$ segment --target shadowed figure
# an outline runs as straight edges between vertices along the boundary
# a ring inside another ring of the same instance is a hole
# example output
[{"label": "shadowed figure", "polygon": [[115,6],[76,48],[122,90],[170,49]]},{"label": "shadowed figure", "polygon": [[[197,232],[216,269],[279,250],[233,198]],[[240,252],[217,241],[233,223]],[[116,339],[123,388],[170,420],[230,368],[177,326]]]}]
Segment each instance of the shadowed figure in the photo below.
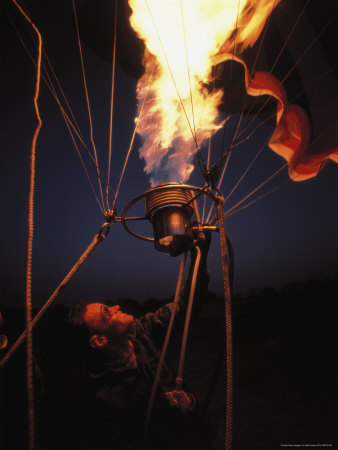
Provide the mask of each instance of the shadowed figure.
[{"label": "shadowed figure", "polygon": [[[154,404],[149,433],[144,445],[144,430],[146,413],[163,343],[173,307],[173,303],[169,303],[153,313],[149,313],[137,319],[121,310],[119,305],[111,306],[97,302],[75,305],[70,316],[69,321],[73,334],[71,340],[86,357],[88,368],[88,388],[82,399],[84,416],[82,431],[87,449],[139,449],[144,448],[175,450],[212,449],[211,441],[213,437],[205,419],[203,427],[199,422],[200,412],[194,395],[188,392],[185,386],[181,389],[175,388],[175,378],[172,369],[164,362]],[[209,278],[207,271],[206,259],[210,244],[210,235],[201,234],[196,243],[201,249],[202,255],[198,273],[195,297],[194,314],[198,309],[198,305],[206,297]],[[191,250],[191,262],[188,277],[179,299],[177,311],[178,327],[184,318],[191,286],[197,251],[194,246]]]}]

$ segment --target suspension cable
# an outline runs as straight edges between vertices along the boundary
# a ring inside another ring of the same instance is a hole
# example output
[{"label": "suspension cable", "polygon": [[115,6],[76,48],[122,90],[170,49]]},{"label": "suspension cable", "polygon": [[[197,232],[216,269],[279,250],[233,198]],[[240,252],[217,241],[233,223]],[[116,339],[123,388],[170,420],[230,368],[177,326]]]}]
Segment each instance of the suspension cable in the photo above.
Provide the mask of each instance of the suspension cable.
[{"label": "suspension cable", "polygon": [[[301,56],[300,55],[295,63],[288,72],[283,78],[283,79],[279,81],[278,87],[282,86],[283,84],[296,68],[312,47],[318,40],[321,35],[329,25],[333,19],[335,17],[331,17],[330,19],[322,29],[319,34],[318,34],[304,51]],[[263,109],[268,103],[271,99],[271,96],[269,96],[257,112],[252,120],[246,128],[242,130],[238,137],[238,138],[250,127],[254,120]],[[265,83],[266,84],[267,80]]]},{"label": "suspension cable", "polygon": [[[60,111],[65,122],[68,131],[71,138],[77,154],[79,158],[84,171],[93,194],[96,201],[100,209],[102,214],[105,215],[105,213],[96,193],[91,179],[78,146],[74,137],[73,131],[79,139],[81,143],[86,150],[95,168],[95,163],[91,154],[83,139],[76,121],[75,122],[77,129],[76,129],[62,106],[55,89],[46,67],[44,66],[46,72],[47,80],[43,77],[44,80],[51,92],[60,109]],[[52,67],[49,62],[50,66],[59,86],[60,91],[63,93],[61,86],[58,81]],[[69,109],[70,107],[66,98],[63,94],[63,96]],[[75,121],[75,119],[70,109],[70,113]],[[47,57],[46,53],[44,52],[45,57]]]},{"label": "suspension cable", "polygon": [[218,183],[217,188],[219,189],[223,181],[224,176],[227,169],[227,167],[229,163],[230,158],[232,149],[229,149],[227,152],[226,156],[226,160],[224,165],[220,179]]},{"label": "suspension cable", "polygon": [[174,77],[165,51],[163,45],[162,41],[159,34],[154,18],[148,2],[149,1],[145,0],[147,7],[149,13],[155,30],[157,36],[162,50],[162,52],[166,61],[168,69],[178,96],[180,102],[184,113],[188,123],[188,125],[195,143],[196,148],[199,154],[199,147],[197,141],[196,135],[195,135],[185,108]]},{"label": "suspension cable", "polygon": [[118,2],[115,0],[115,14],[114,33],[114,37],[112,71],[111,90],[110,106],[109,129],[109,138],[108,171],[107,175],[106,196],[106,203],[107,209],[109,212],[109,186],[111,167],[112,142],[113,126],[113,110],[114,102],[115,80],[116,58],[116,52],[117,30],[117,8]]},{"label": "suspension cable", "polygon": [[181,262],[179,274],[172,309],[169,323],[166,335],[157,369],[155,376],[154,381],[146,414],[145,426],[144,431],[144,441],[146,441],[149,429],[151,415],[153,407],[154,401],[156,395],[165,358],[166,354],[172,331],[174,321],[180,296],[181,288],[186,261],[187,253],[184,253]]},{"label": "suspension cable", "polygon": [[[84,162],[83,158],[77,145],[71,130],[75,133],[82,145],[86,151],[91,163],[92,163],[95,170],[99,169],[99,175],[102,181],[107,184],[107,183],[100,168],[96,166],[95,158],[88,148],[84,141],[80,130],[65,94],[52,66],[44,49],[42,49],[43,55],[46,59],[63,97],[74,123],[72,121],[65,111],[57,94],[46,65],[42,62],[43,69],[45,70],[45,75],[41,72],[41,77],[50,91],[59,108],[66,125],[69,133],[74,144],[74,146],[79,157],[89,183],[96,201],[103,215],[106,215],[95,191],[87,169]],[[22,45],[29,57],[36,67],[34,59],[21,37],[17,28],[9,15],[9,19]],[[108,185],[108,189],[112,194],[112,188]]]},{"label": "suspension cable", "polygon": [[[251,82],[254,71],[262,48],[265,37],[271,21],[272,14],[274,10],[276,4],[276,0],[274,0],[274,2],[272,6],[271,12],[268,17],[262,36],[255,58],[255,60],[251,70],[249,79],[249,83],[248,87],[249,87]],[[235,140],[236,141],[238,131],[244,115],[244,110],[247,102],[246,101],[246,95],[247,91],[246,89],[244,93],[243,93],[239,118],[235,129],[236,130],[233,136],[232,142],[231,146]]]},{"label": "suspension cable", "polygon": [[277,186],[266,192],[261,195],[255,199],[239,208],[232,210],[229,214],[226,210],[225,214],[225,218],[227,219],[233,215],[243,210],[259,201],[274,192],[282,187],[287,184],[291,182],[291,179],[287,179],[287,180],[283,182]]},{"label": "suspension cable", "polygon": [[[77,154],[79,158],[84,171],[93,194],[96,201],[102,214],[105,216],[105,212],[94,189],[93,183],[90,177],[82,155],[77,144],[73,134],[73,131],[79,139],[85,150],[86,150],[90,160],[96,170],[96,166],[94,158],[87,146],[80,135],[67,115],[58,98],[54,87],[47,72],[46,73],[49,83],[44,79],[46,83],[58,105],[63,118],[65,122],[66,126],[75,148]],[[102,172],[98,167],[100,178],[104,178]],[[107,185],[107,189],[111,190],[110,186]]]},{"label": "suspension cable", "polygon": [[293,98],[289,100],[289,103],[292,103],[298,98],[305,93],[316,84],[323,78],[325,78],[334,68],[338,63],[338,61],[337,61],[330,67],[324,72],[323,72],[314,80],[310,83],[301,91],[296,94]]},{"label": "suspension cable", "polygon": [[237,11],[236,23],[234,36],[234,40],[232,56],[230,68],[230,79],[231,81],[232,72],[233,60],[236,48],[236,39],[238,31],[238,24],[239,12],[240,0],[238,0]]},{"label": "suspension cable", "polygon": [[233,187],[229,194],[227,196],[224,201],[224,203],[226,203],[234,192],[238,187],[243,180],[258,158],[268,143],[269,139],[263,144],[254,157],[249,164],[236,183]]},{"label": "suspension cable", "polygon": [[[61,108],[61,112],[64,118],[67,128],[72,140],[78,156],[88,181],[93,194],[96,201],[102,214],[105,215],[105,212],[100,202],[96,192],[95,191],[92,181],[90,177],[79,148],[76,142],[73,134],[70,128],[70,126],[68,122],[64,116],[64,112]],[[87,148],[86,145],[85,148]]]},{"label": "suspension cable", "polygon": [[[253,108],[256,104],[259,97],[262,93],[265,87],[272,76],[272,72],[276,66],[281,56],[293,34],[307,7],[310,0],[306,0],[306,1],[295,22],[290,31],[288,36],[285,41],[270,70],[260,91],[252,105],[247,114],[250,114]],[[247,127],[243,129],[233,141],[233,142],[237,140],[251,125],[261,111],[266,105],[270,98],[266,101],[265,101],[263,105],[255,115]],[[299,61],[297,61],[293,68],[293,71],[297,65]]]},{"label": "suspension cable", "polygon": [[[76,126],[76,132],[79,138],[82,142],[84,141],[80,128],[77,122],[73,112],[66,96],[59,80],[49,59],[47,54],[45,50],[43,50],[43,54],[52,73],[54,77],[58,87],[65,102],[75,125],[75,127],[72,123],[73,130]],[[45,66],[44,66],[46,74],[47,72],[47,67]],[[50,83],[52,84],[51,80]]]},{"label": "suspension cable", "polygon": [[[250,139],[251,137],[258,128],[262,125],[260,124],[251,132],[249,136],[244,139],[239,143],[236,143],[242,134],[250,127],[254,120],[258,115],[260,111],[264,108],[270,99],[270,97],[263,105],[256,114],[247,127],[240,131],[239,130],[240,125],[242,121],[244,111],[245,103],[245,99],[243,99],[240,115],[232,141],[230,145],[230,149],[231,149]],[[278,62],[280,58],[298,23],[303,15],[305,11],[307,4],[310,1],[308,0],[307,1],[297,18],[296,22],[292,28],[288,36],[286,41],[280,51],[265,81],[264,85],[261,89],[260,94],[256,98],[248,113],[249,114],[257,102],[257,100],[271,76],[274,68]],[[307,53],[314,43],[313,41],[301,57],[289,72],[285,78],[279,83],[279,87],[295,68],[299,62],[302,57]],[[250,84],[254,70],[256,64],[258,59],[258,55],[261,50],[263,39],[262,39],[258,50],[256,56],[254,64],[251,70],[250,77],[249,76],[250,81],[249,84]],[[264,34],[266,34],[267,29],[270,23],[271,15],[273,10],[275,6],[275,1],[274,3],[268,21],[265,28]],[[324,29],[329,25],[327,23]],[[220,159],[223,160],[224,156]],[[324,31],[323,29],[320,34]],[[314,40],[316,41],[318,37]],[[271,118],[275,116],[273,115]],[[223,173],[224,176],[224,170]]]},{"label": "suspension cable", "polygon": [[81,44],[78,24],[77,15],[75,4],[75,0],[72,0],[73,9],[76,28],[77,37],[79,50],[81,63],[82,73],[86,99],[88,114],[90,129],[90,136],[93,149],[95,158],[96,169],[98,180],[100,192],[102,206],[104,209],[104,204],[102,188],[101,180],[99,171],[99,167],[97,153],[93,135],[93,127],[92,120],[90,103],[89,98],[86,78]]},{"label": "suspension cable", "polygon": [[[41,73],[41,77],[50,91],[61,111],[64,115],[65,120],[67,120],[74,131],[77,135],[82,144],[85,146],[82,134],[72,111],[69,103],[55,72],[46,52],[42,47],[42,53],[54,77],[63,98],[66,104],[70,114],[74,122],[74,124],[62,106],[60,101],[58,98],[50,76],[49,77],[47,66],[42,62],[42,66],[46,74]],[[34,58],[28,49],[19,31],[14,22],[7,11],[7,16],[22,46],[29,57],[36,67],[36,62]]]},{"label": "suspension cable", "polygon": [[114,209],[116,205],[116,203],[120,188],[124,175],[129,158],[134,142],[139,122],[140,122],[142,116],[143,110],[151,83],[151,79],[153,74],[151,74],[149,83],[144,97],[141,106],[138,117],[135,120],[135,125],[131,140],[127,154],[124,163],[123,167],[117,187],[114,198],[112,209]]},{"label": "suspension cable", "polygon": [[[260,121],[260,123],[244,138],[239,142],[233,143],[230,148],[231,148],[231,150],[241,145],[245,142],[251,139],[252,137],[259,128],[265,124],[265,122],[264,121]],[[273,119],[274,118],[276,114],[274,112],[274,114],[270,116],[267,120]],[[269,143],[269,139],[266,143],[267,144]]]},{"label": "suspension cable", "polygon": [[[227,152],[226,156],[226,160],[223,168],[222,173],[217,186],[217,189],[219,189],[223,181],[223,180],[227,167],[228,166],[231,154],[231,149]],[[210,208],[206,221],[207,222],[209,221],[213,207],[214,207],[214,202],[210,207]]]},{"label": "suspension cable", "polygon": [[191,84],[191,80],[189,62],[188,52],[186,35],[186,31],[184,19],[183,9],[182,0],[180,0],[180,8],[181,12],[182,24],[184,35],[184,39],[186,56],[187,70],[189,85],[190,94],[190,98],[192,113],[193,126],[196,146],[198,148],[197,140],[196,135],[196,130],[195,119],[193,101],[192,91]]},{"label": "suspension cable", "polygon": [[[232,189],[225,199],[224,202],[225,204],[231,196],[238,187],[254,164],[268,143],[270,138],[268,138],[264,144],[263,144],[249,164],[245,171],[242,174],[235,185],[234,185]],[[217,187],[218,187],[219,190],[221,185],[222,184],[227,164],[228,164],[228,158],[230,158],[230,154],[233,149],[236,146],[233,146],[233,147],[229,149],[226,163],[224,167]],[[214,204],[212,205],[211,205],[207,219],[207,223],[209,221]],[[213,221],[215,220],[214,218]]]},{"label": "suspension cable", "polygon": [[[298,92],[295,96],[290,99],[289,99],[288,103],[291,104],[298,98],[303,94],[305,93],[315,85],[323,78],[329,73],[331,72],[334,67],[338,64],[338,61],[337,61],[328,69],[324,72],[320,74],[317,78],[307,85],[302,91]],[[264,126],[266,122],[267,122],[275,117],[275,113],[273,113],[267,118],[263,121],[262,119],[259,124],[241,141],[231,145],[231,149],[235,148],[247,141],[251,139],[254,133],[263,126]],[[285,77],[281,83],[280,84],[285,81]],[[238,138],[240,137],[239,135]]]},{"label": "suspension cable", "polygon": [[296,62],[291,68],[288,72],[279,83],[279,86],[281,86],[291,74],[295,69],[300,62],[306,55],[313,46],[318,41],[320,37],[329,25],[334,18],[334,16],[330,18],[330,19],[313,40],[300,56],[298,58]]},{"label": "suspension cable", "polygon": [[[250,85],[253,73],[257,63],[259,55],[261,51],[265,36],[269,26],[271,20],[271,16],[276,4],[276,0],[274,2],[272,8],[267,20],[256,55],[254,63],[250,73],[249,81],[249,85]],[[237,119],[237,124],[235,128],[235,132],[233,135],[232,143],[233,143],[236,138],[237,133],[243,117],[244,115],[244,111],[246,103],[246,90],[242,97],[240,111],[238,121]],[[226,121],[224,130],[223,135],[221,150],[222,151],[224,147],[225,135],[226,135],[227,121]],[[220,164],[223,160],[225,156],[222,156],[217,164]],[[234,54],[233,52],[231,62],[231,66],[232,68]],[[236,27],[237,29],[237,24]],[[230,78],[231,80],[231,75]]]},{"label": "suspension cable", "polygon": [[[208,147],[208,151],[207,164],[206,166],[207,170],[209,170],[210,164],[211,146],[211,135],[209,138]],[[206,195],[204,195],[203,202],[202,219],[202,221],[200,222],[204,223],[204,219],[206,206]]]},{"label": "suspension cable", "polygon": [[[254,189],[236,204],[230,208],[227,212],[228,215],[231,212],[249,198],[256,192],[275,177],[281,172],[288,166],[288,162],[278,169],[269,177],[258,186]],[[210,222],[213,224],[215,220],[215,218]]]},{"label": "suspension cable", "polygon": [[[74,122],[74,124],[66,112],[61,103],[57,95],[57,93],[50,76],[47,70],[47,67],[43,63],[43,67],[45,71],[46,75],[42,75],[42,78],[53,96],[56,102],[60,109],[62,115],[64,119],[69,125],[72,129],[78,138],[82,145],[86,148],[86,145],[83,138],[82,134],[76,121],[67,99],[64,94],[61,86],[58,80],[57,81],[58,86],[63,96],[70,113]],[[53,72],[52,66],[51,68],[52,72],[55,78],[57,76]],[[47,58],[47,55],[44,51],[44,57]]]}]

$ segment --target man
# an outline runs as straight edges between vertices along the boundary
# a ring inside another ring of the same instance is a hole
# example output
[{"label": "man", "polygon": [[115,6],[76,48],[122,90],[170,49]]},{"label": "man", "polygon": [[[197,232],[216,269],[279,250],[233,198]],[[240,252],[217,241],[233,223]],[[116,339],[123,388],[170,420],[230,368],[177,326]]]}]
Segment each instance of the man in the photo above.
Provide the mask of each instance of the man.
[{"label": "man", "polygon": [[[145,444],[143,440],[145,419],[151,391],[173,304],[171,303],[138,319],[121,311],[119,305],[111,306],[96,302],[85,305],[76,305],[69,322],[82,333],[80,339],[87,351],[89,370],[89,385],[84,403],[87,407],[84,416],[83,427],[88,448],[93,450],[110,449],[139,449],[143,448],[157,450],[192,450],[212,448],[208,442],[210,437],[197,422],[199,417],[195,397],[184,390],[174,390],[174,374],[168,366],[164,364],[153,411],[149,436]],[[207,254],[210,246],[210,237],[200,233],[196,243],[201,249],[202,256],[199,269],[195,296],[197,303],[206,296],[209,278],[206,265]],[[191,263],[188,278],[180,298],[177,315],[179,320],[184,321],[186,305],[190,290],[192,274],[196,257],[196,247],[191,249]]]}]

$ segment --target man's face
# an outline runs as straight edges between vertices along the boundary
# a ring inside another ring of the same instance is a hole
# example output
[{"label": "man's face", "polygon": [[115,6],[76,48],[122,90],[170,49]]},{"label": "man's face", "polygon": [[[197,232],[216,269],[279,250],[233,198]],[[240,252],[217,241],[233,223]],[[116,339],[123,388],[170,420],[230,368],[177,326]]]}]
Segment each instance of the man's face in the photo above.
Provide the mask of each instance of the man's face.
[{"label": "man's face", "polygon": [[83,317],[86,324],[93,330],[97,330],[107,335],[114,335],[124,333],[128,329],[129,325],[133,322],[134,318],[133,316],[122,312],[119,305],[112,306],[108,306],[102,303],[89,303],[87,307]]}]

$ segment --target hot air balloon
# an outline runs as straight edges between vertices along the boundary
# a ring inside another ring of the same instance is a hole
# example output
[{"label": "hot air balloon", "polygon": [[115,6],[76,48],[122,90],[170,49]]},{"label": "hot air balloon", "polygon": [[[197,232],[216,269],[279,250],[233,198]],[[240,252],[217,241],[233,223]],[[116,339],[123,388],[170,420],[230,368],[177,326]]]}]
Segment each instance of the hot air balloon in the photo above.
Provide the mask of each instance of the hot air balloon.
[{"label": "hot air balloon", "polygon": [[[291,177],[298,181],[315,175],[329,159],[337,161],[335,114],[336,82],[335,55],[333,48],[335,6],[330,2],[321,5],[313,1],[304,2],[289,1],[280,3],[274,10],[260,39],[240,56],[240,63],[229,56],[228,61],[215,66],[215,87],[223,86],[225,97],[220,110],[232,113],[241,111],[253,114],[258,111],[261,118],[269,116],[271,122],[277,119],[267,110],[273,108],[273,99],[252,99],[252,95],[271,95],[279,104],[278,121],[282,121],[271,140],[270,147],[289,161]],[[106,31],[113,28],[114,4],[102,2],[94,8],[91,2],[84,2],[81,7],[88,22],[83,21],[84,41],[101,57],[107,61],[111,60],[110,44]],[[119,9],[121,27],[120,32],[121,57],[117,56],[119,62],[126,72],[138,78],[142,75],[141,63],[144,53],[143,43],[127,23],[132,10],[125,4]],[[110,18],[106,28],[101,26],[103,16]],[[229,67],[243,65],[234,69],[236,73],[232,76]],[[287,132],[288,125],[296,119],[292,128]],[[251,96],[245,89],[250,84]],[[297,133],[303,135],[302,144]],[[254,81],[248,79],[254,74]],[[94,17],[94,21],[87,18]]]},{"label": "hot air balloon", "polygon": [[[219,136],[225,130],[231,134],[226,145],[222,142],[221,149],[207,158],[207,148],[200,148],[194,141],[192,150],[183,163],[201,175],[201,185],[191,195],[191,189],[184,187],[180,194],[184,198],[168,202],[170,207],[192,205],[195,196],[200,195],[199,200],[207,193],[205,186],[221,190],[220,175],[231,155],[254,134],[256,128],[265,122],[274,127],[268,142],[270,147],[288,163],[290,177],[297,182],[315,176],[330,160],[337,161],[336,133],[334,107],[334,95],[336,84],[332,68],[330,46],[327,41],[332,29],[332,22],[326,17],[331,15],[333,4],[327,3],[320,5],[325,20],[320,21],[318,2],[297,2],[280,2],[271,15],[262,25],[260,36],[254,44],[243,50],[237,35],[237,26],[231,36],[230,51],[221,47],[214,53],[213,66],[210,79],[199,80],[201,93],[206,97],[219,96],[217,108],[223,115],[204,136],[208,138],[219,129]],[[126,2],[115,2],[103,1],[96,2],[82,1],[78,6],[76,22],[73,10],[67,2],[60,4],[60,10],[68,20],[68,29],[78,29],[82,41],[94,51],[104,62],[98,63],[100,74],[115,59],[126,74],[137,81],[146,75],[143,65],[145,46],[130,25],[132,9]],[[109,176],[103,168],[101,158],[97,157],[95,149],[91,148],[84,156],[80,153],[81,162],[89,174],[88,178],[98,183],[92,188],[95,197],[105,218],[103,228],[98,222],[99,236],[105,235],[120,219],[126,224],[127,211],[122,209],[130,200],[131,195],[124,195],[122,205],[116,201],[122,178],[115,176],[113,188],[109,183]],[[157,201],[157,196],[163,190],[149,189],[142,196],[148,204],[143,215],[137,213],[139,219],[157,218],[153,222],[156,248],[166,252],[174,239],[167,239],[169,233],[163,229],[163,205],[153,207],[152,202]],[[87,204],[82,204],[81,213],[75,218],[66,217],[64,211],[58,215],[54,208],[54,218],[69,220],[68,242],[73,241],[73,229],[81,236],[84,223],[93,223],[86,213]],[[75,139],[84,140],[69,114],[63,109],[62,114]],[[160,172],[167,169],[170,162],[180,159],[172,153],[165,153],[163,163],[156,164]],[[181,215],[181,230],[189,227],[192,214],[188,206]],[[61,247],[56,236],[59,227],[51,227],[49,234],[52,247]],[[138,89],[139,113],[142,109],[142,99],[146,98],[147,82]],[[43,179],[46,187],[56,186],[54,176],[44,174]],[[170,248],[172,255],[180,253],[181,242],[188,236],[180,230],[178,250]],[[35,2],[27,2],[35,11],[37,24],[42,5]],[[129,78],[125,88],[119,88],[125,96],[130,95],[130,87],[135,82]],[[214,211],[204,223],[209,226],[216,226]],[[149,163],[147,149],[141,154],[148,167],[154,167],[153,162]],[[261,121],[250,127],[251,117],[257,114]],[[243,202],[228,210],[228,215],[242,208]],[[95,86],[98,96],[103,83],[96,79]],[[142,129],[147,137],[153,132],[146,124]],[[49,5],[51,17],[58,8],[54,5]],[[177,182],[186,177],[180,173],[179,178],[165,180]],[[152,175],[154,186],[162,181],[156,176]],[[47,77],[46,82],[53,94],[53,84]],[[55,198],[63,187],[61,182],[55,193]],[[75,91],[79,83],[80,76],[72,86]],[[128,181],[124,187],[128,191],[132,183]],[[140,147],[145,142],[136,136]],[[171,229],[168,238],[177,236]],[[123,111],[124,99],[120,99],[120,106]],[[54,165],[59,159],[55,151]],[[137,185],[137,194],[144,189]],[[57,38],[51,46],[57,48]],[[73,186],[74,192],[78,187],[77,181]],[[88,141],[94,136],[91,129]],[[65,72],[70,79],[75,75]],[[52,172],[53,162],[48,169]],[[63,31],[60,21],[57,25]],[[137,158],[141,174],[141,165]],[[49,136],[49,142],[54,140]]]}]

